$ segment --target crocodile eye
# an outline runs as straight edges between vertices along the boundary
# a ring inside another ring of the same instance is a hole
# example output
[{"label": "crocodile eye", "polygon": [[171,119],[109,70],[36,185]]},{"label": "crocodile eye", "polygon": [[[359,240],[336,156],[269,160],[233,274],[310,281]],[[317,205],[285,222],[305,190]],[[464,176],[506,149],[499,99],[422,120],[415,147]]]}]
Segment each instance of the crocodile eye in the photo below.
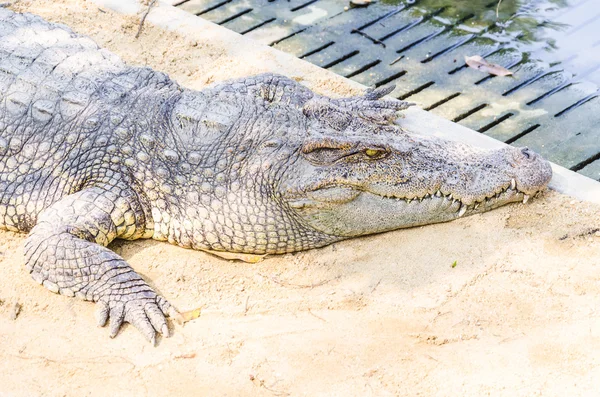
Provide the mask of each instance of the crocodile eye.
[{"label": "crocodile eye", "polygon": [[369,149],[365,149],[364,153],[370,158],[375,159],[383,158],[386,154],[387,153],[385,150],[381,149],[367,148]]}]

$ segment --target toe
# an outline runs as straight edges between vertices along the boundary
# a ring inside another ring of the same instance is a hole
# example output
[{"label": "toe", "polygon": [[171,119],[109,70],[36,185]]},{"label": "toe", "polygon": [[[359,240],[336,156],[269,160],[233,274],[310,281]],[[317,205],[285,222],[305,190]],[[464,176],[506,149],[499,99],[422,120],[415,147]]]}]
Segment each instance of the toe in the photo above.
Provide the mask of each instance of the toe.
[{"label": "toe", "polygon": [[100,301],[96,303],[96,316],[97,324],[100,328],[101,327],[105,326],[108,320],[110,311],[109,305],[106,302]]},{"label": "toe", "polygon": [[173,307],[172,306],[166,299],[161,296],[157,296],[156,301],[157,304],[160,309],[165,316],[169,316],[170,312],[170,311]]},{"label": "toe", "polygon": [[170,335],[165,316],[156,304],[147,304],[145,308],[146,314],[149,320],[153,327],[156,331],[161,333],[165,337],[169,337]]},{"label": "toe", "polygon": [[120,328],[124,320],[125,315],[124,308],[124,304],[121,302],[116,302],[110,310],[110,337],[113,338],[117,335]]},{"label": "toe", "polygon": [[156,332],[149,319],[143,306],[138,304],[130,308],[128,308],[125,319],[127,322],[131,324],[139,330],[149,342],[150,341],[154,346],[156,341]]}]

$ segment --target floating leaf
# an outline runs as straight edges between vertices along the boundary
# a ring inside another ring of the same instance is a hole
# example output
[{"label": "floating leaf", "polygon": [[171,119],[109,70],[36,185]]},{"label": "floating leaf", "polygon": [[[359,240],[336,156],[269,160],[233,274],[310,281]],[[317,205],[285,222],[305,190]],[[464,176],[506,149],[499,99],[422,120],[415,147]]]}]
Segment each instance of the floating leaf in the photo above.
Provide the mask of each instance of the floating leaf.
[{"label": "floating leaf", "polygon": [[350,3],[351,7],[366,7],[373,2],[371,1],[373,0],[350,0]]},{"label": "floating leaf", "polygon": [[455,268],[457,265],[457,261],[454,261],[451,266],[453,268]]},{"label": "floating leaf", "polygon": [[465,56],[465,62],[469,67],[477,70],[497,76],[506,76],[514,74],[507,69],[499,65],[495,64],[488,63],[485,59],[478,55],[472,56]]}]

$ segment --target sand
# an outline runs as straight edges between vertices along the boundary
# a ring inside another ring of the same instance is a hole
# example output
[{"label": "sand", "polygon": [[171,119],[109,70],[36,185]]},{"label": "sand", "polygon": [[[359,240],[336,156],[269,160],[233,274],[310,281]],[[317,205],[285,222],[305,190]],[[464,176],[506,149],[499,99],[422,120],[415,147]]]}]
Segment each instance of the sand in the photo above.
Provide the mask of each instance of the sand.
[{"label": "sand", "polygon": [[[110,246],[180,310],[202,309],[201,317],[182,326],[172,323],[173,338],[160,340],[154,348],[131,326],[125,326],[114,340],[108,337],[108,329],[95,327],[94,304],[53,294],[31,280],[23,265],[23,235],[0,231],[0,396],[62,395],[263,396],[555,396],[596,395],[600,389],[600,207],[550,191],[541,198],[452,222],[348,240],[322,249],[268,258],[256,264],[228,261],[155,241],[116,242]],[[134,38],[140,18],[122,16],[83,0],[19,2],[12,9],[34,12],[89,36],[133,64],[145,64],[169,74],[185,86],[199,88],[213,81],[260,72],[260,62],[246,63],[244,57],[211,42],[190,40],[147,23],[138,41]],[[342,80],[306,74],[311,86],[321,92],[345,95],[356,90]],[[15,305],[21,306],[15,320]]]}]

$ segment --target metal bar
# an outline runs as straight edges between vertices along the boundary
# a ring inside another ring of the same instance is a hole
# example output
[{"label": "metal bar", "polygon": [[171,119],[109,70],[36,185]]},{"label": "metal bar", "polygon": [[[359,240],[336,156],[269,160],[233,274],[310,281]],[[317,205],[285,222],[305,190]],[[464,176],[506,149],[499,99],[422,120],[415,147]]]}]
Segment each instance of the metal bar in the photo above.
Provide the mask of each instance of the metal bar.
[{"label": "metal bar", "polygon": [[481,104],[470,110],[456,117],[451,121],[456,122],[458,122],[466,118],[479,111],[488,106],[488,104]]},{"label": "metal bar", "polygon": [[340,63],[360,53],[360,51],[356,50],[346,54],[339,58],[323,66],[324,69],[327,69]]},{"label": "metal bar", "polygon": [[487,131],[506,120],[511,117],[514,116],[514,113],[509,112],[500,117],[496,118],[495,120],[479,129],[478,132],[483,133]]},{"label": "metal bar", "polygon": [[505,141],[505,143],[510,144],[521,138],[540,127],[540,124],[535,124],[527,128],[520,133],[512,137]]},{"label": "metal bar", "polygon": [[244,35],[252,31],[268,24],[276,20],[276,18],[271,18],[269,19],[264,21],[241,32],[239,33],[243,35]]},{"label": "metal bar", "polygon": [[444,104],[457,97],[461,95],[460,91],[456,93],[452,94],[449,96],[433,104],[426,108],[424,109],[428,111],[429,111],[434,109]]},{"label": "metal bar", "polygon": [[404,100],[410,97],[411,96],[416,94],[422,91],[435,84],[435,82],[434,81],[430,81],[426,83],[405,94],[398,97],[399,100]]},{"label": "metal bar", "polygon": [[376,61],[369,63],[358,69],[344,76],[344,77],[349,78],[353,77],[368,70],[373,67],[381,63],[381,60],[376,60]]},{"label": "metal bar", "polygon": [[217,22],[217,24],[222,25],[234,20],[241,16],[253,11],[252,7],[241,11],[224,19],[219,22]]},{"label": "metal bar", "polygon": [[303,54],[298,58],[303,59],[307,57],[317,53],[329,47],[336,43],[333,41],[331,41],[315,49]]},{"label": "metal bar", "polygon": [[599,92],[597,91],[596,93],[588,95],[575,103],[562,110],[554,115],[554,117],[559,117],[570,111],[571,111],[588,102],[600,96]]}]

